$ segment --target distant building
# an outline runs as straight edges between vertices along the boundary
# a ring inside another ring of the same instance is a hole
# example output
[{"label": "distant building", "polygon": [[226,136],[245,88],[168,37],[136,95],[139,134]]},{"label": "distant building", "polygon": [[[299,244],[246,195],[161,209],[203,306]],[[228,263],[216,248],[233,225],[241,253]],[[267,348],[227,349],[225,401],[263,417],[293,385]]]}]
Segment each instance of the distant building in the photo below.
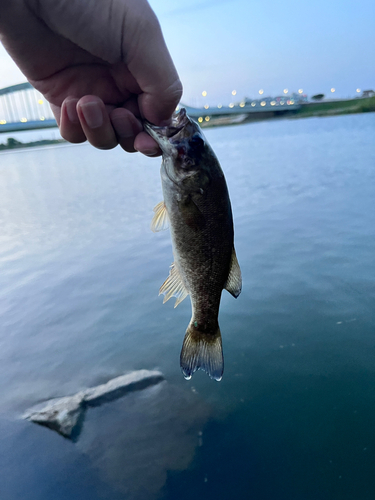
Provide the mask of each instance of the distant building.
[{"label": "distant building", "polygon": [[365,90],[364,92],[363,90],[362,97],[366,98],[370,97],[374,97],[375,95],[375,91],[373,90]]}]

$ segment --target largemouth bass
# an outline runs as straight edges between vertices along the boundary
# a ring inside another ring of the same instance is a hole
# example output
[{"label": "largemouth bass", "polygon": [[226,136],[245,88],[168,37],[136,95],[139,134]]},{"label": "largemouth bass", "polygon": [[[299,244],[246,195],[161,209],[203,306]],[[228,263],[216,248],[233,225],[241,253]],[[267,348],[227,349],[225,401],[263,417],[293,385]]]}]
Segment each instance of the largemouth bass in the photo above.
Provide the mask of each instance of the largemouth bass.
[{"label": "largemouth bass", "polygon": [[174,114],[171,125],[166,127],[158,127],[146,122],[145,129],[156,140],[162,151],[161,177],[164,200],[156,206],[151,228],[155,231],[163,229],[169,224],[171,231],[174,259],[169,276],[160,288],[160,293],[165,294],[164,303],[173,296],[177,298],[175,307],[190,294],[192,304],[192,317],[186,332],[180,357],[180,365],[185,378],[190,379],[196,370],[203,369],[212,379],[221,380],[224,368],[221,333],[218,322],[219,307],[223,288],[237,298],[241,291],[242,284],[241,273],[234,247],[234,234],[231,205],[224,175],[217,158],[198,125],[188,117],[184,108]]}]

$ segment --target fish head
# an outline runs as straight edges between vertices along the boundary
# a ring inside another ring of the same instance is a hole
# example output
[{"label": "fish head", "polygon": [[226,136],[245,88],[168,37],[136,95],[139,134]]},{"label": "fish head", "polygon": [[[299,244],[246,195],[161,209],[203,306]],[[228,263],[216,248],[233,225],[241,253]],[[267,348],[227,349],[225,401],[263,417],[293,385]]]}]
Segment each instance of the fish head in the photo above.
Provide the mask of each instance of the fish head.
[{"label": "fish head", "polygon": [[164,127],[155,126],[145,120],[144,125],[145,129],[152,138],[157,142],[163,153],[163,160],[169,164],[169,174],[180,179],[186,176],[190,176],[201,169],[201,165],[204,164],[204,158],[214,154],[211,148],[205,138],[198,124],[191,119],[186,113],[185,108],[181,108],[180,112],[175,112],[172,117],[171,124]]}]

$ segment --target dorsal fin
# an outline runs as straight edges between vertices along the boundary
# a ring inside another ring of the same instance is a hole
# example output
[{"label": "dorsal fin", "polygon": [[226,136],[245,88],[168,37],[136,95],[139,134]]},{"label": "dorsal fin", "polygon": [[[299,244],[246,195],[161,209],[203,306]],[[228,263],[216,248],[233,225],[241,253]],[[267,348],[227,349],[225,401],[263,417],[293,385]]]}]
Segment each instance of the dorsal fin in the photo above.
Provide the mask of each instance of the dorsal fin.
[{"label": "dorsal fin", "polygon": [[156,232],[164,230],[168,228],[168,215],[164,201],[163,201],[159,203],[153,209],[155,213],[152,220],[151,225],[151,231]]},{"label": "dorsal fin", "polygon": [[174,307],[175,307],[186,298],[189,293],[182,281],[180,274],[177,267],[174,262],[171,266],[169,275],[161,287],[158,294],[165,294],[163,302],[164,303],[167,301],[173,296],[177,298],[176,302]]},{"label": "dorsal fin", "polygon": [[234,247],[233,247],[229,274],[224,288],[236,298],[238,297],[241,292],[242,286],[242,279],[240,267],[237,259],[236,254]]}]

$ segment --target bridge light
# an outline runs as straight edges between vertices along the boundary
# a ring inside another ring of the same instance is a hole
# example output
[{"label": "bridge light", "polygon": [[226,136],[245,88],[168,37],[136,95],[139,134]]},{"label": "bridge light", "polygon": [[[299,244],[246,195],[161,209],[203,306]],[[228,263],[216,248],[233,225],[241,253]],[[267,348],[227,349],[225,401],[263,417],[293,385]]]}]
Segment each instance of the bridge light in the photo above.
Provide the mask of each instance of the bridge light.
[{"label": "bridge light", "polygon": [[20,122],[24,123],[28,121],[27,118],[24,117],[20,119]]},{"label": "bridge light", "polygon": [[207,91],[203,90],[205,91],[202,91],[202,96],[205,97],[207,96]]},{"label": "bridge light", "polygon": [[220,109],[222,108],[222,104],[221,103],[216,106]]},{"label": "bridge light", "polygon": [[42,105],[43,103],[44,105],[44,101],[41,99],[39,99],[38,102],[38,104]]},{"label": "bridge light", "polygon": [[334,93],[335,92],[335,88],[331,88],[331,92]]},{"label": "bridge light", "polygon": [[257,106],[256,105],[256,102],[252,102],[251,105],[253,107]]},{"label": "bridge light", "polygon": [[1,120],[0,121],[0,125],[3,125],[7,123],[8,122],[4,119],[3,119]]},{"label": "bridge light", "polygon": [[264,92],[264,90],[262,89],[261,90],[260,88],[259,93],[261,96]]},{"label": "bridge light", "polygon": [[41,121],[44,121],[45,119],[44,115],[43,117],[42,115],[40,118]]},{"label": "bridge light", "polygon": [[300,94],[304,93],[303,92],[303,89],[299,89],[298,92]]},{"label": "bridge light", "polygon": [[261,104],[261,106],[265,106],[266,105],[266,101],[262,101]]},{"label": "bridge light", "polygon": [[204,107],[205,109],[209,109],[209,105],[207,103]]},{"label": "bridge light", "polygon": [[199,123],[202,123],[203,121],[203,117],[199,117],[198,120]]},{"label": "bridge light", "polygon": [[240,105],[240,107],[243,107],[241,108],[245,107],[245,102],[241,102]]},{"label": "bridge light", "polygon": [[284,94],[287,94],[288,93],[288,89],[287,88],[283,90]]},{"label": "bridge light", "polygon": [[233,96],[235,96],[237,92],[235,91],[237,90],[233,90],[232,93]]},{"label": "bridge light", "polygon": [[229,108],[233,108],[234,107],[234,103],[230,103],[229,106]]},{"label": "bridge light", "polygon": [[356,90],[357,93],[360,93],[361,90],[358,88]]},{"label": "bridge light", "polygon": [[207,117],[206,115],[205,120],[207,123],[210,119],[210,117],[208,116]]},{"label": "bridge light", "polygon": [[271,106],[275,106],[276,105],[276,101],[272,101],[270,102]]}]

